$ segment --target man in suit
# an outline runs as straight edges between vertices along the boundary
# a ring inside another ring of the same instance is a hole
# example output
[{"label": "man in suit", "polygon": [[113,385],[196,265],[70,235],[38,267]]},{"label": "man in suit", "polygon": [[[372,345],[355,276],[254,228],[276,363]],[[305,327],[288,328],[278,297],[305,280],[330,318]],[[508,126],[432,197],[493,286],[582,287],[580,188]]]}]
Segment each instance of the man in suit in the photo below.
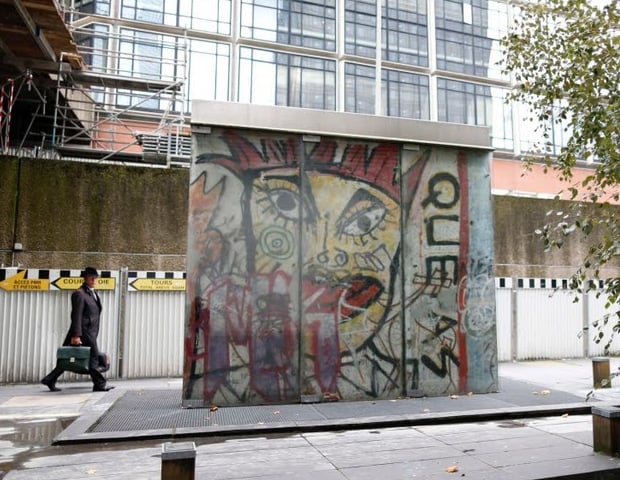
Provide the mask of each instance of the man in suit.
[{"label": "man in suit", "polygon": [[[108,391],[115,387],[108,386],[99,368],[99,351],[97,343],[102,307],[100,299],[95,290],[96,281],[99,275],[96,269],[88,266],[83,273],[83,285],[71,295],[71,324],[62,346],[77,346],[81,345],[90,347],[90,366],[89,371],[93,384],[93,391]],[[42,379],[41,383],[47,386],[53,392],[62,390],[56,386],[57,379],[64,373],[63,369],[56,366],[51,372]]]}]

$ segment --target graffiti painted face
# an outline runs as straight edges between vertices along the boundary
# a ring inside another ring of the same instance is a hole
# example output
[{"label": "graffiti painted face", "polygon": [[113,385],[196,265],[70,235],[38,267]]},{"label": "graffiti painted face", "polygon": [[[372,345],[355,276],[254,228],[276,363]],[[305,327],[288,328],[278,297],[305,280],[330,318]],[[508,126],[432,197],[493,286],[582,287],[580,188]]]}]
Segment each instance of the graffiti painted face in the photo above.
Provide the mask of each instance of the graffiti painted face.
[{"label": "graffiti painted face", "polygon": [[299,258],[297,246],[301,244],[303,265],[302,282],[304,309],[306,313],[322,313],[335,315],[341,325],[357,317],[376,322],[380,320],[387,306],[383,299],[390,281],[391,265],[398,248],[400,207],[391,197],[366,183],[316,171],[310,172],[302,179],[293,171],[273,171],[256,179],[253,186],[252,212],[254,233],[256,237],[256,270],[262,273],[278,270],[296,271]]}]

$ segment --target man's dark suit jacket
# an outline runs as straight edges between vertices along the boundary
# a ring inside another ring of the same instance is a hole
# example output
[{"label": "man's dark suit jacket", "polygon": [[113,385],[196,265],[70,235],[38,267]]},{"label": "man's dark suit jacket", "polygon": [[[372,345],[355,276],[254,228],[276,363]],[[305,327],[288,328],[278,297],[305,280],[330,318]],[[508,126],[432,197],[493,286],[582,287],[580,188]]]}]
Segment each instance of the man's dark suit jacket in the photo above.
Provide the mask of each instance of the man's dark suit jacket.
[{"label": "man's dark suit jacket", "polygon": [[95,360],[98,360],[99,351],[97,341],[99,330],[102,306],[99,298],[95,299],[87,286],[84,283],[80,288],[73,292],[71,299],[71,325],[63,343],[64,346],[70,346],[72,337],[80,337],[83,345],[91,348],[91,364],[95,365]]}]

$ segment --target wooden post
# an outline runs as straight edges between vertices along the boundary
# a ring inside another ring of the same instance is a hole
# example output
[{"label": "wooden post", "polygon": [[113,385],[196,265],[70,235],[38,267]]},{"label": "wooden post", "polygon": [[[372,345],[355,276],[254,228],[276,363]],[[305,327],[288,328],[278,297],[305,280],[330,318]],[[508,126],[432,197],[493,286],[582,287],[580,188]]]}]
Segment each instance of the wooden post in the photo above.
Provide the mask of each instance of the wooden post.
[{"label": "wooden post", "polygon": [[610,367],[610,363],[609,358],[605,357],[592,357],[593,377],[593,382],[594,388],[611,388]]},{"label": "wooden post", "polygon": [[195,476],[195,466],[196,448],[194,442],[177,443],[167,442],[162,445],[162,459],[161,480],[194,480]]},{"label": "wooden post", "polygon": [[612,456],[618,456],[620,453],[620,407],[616,406],[606,406],[598,407],[592,406],[593,432],[593,451],[605,453]]}]

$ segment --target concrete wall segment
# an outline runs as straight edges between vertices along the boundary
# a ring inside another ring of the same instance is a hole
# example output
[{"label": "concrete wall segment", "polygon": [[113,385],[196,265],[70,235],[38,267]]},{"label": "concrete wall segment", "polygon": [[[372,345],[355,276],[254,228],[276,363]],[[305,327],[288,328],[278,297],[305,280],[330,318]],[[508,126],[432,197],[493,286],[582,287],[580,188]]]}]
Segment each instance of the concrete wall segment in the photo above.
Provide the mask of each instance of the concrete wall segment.
[{"label": "concrete wall segment", "polygon": [[[103,268],[120,268],[124,266],[135,269],[179,270],[185,268],[188,170],[182,169],[159,169],[23,158],[5,158],[0,161],[3,175],[0,190],[0,221],[3,225],[0,235],[0,263],[9,266],[43,267],[58,266],[77,268],[90,264]],[[24,250],[13,253],[13,242],[20,242]]]},{"label": "concrete wall segment", "polygon": [[13,259],[12,250],[15,239],[13,234],[15,230],[16,200],[17,202],[16,187],[19,176],[19,162],[14,158],[0,156],[0,256],[0,265],[10,265]]},{"label": "concrete wall segment", "polygon": [[[191,175],[188,241],[188,314],[185,345],[184,398],[187,405],[201,403],[238,404],[291,402],[305,396],[329,396],[348,400],[395,397],[410,389],[432,394],[463,392],[473,385],[485,392],[497,388],[494,318],[492,215],[481,211],[490,209],[489,152],[441,147],[405,148],[403,143],[321,135],[320,139],[296,132],[211,127],[197,130]],[[470,185],[469,172],[480,168],[482,185]],[[482,324],[472,306],[483,308],[488,318]],[[471,258],[471,241],[484,243],[473,250],[481,257]],[[478,203],[471,212],[471,197]],[[484,299],[475,292],[486,292]]]}]

